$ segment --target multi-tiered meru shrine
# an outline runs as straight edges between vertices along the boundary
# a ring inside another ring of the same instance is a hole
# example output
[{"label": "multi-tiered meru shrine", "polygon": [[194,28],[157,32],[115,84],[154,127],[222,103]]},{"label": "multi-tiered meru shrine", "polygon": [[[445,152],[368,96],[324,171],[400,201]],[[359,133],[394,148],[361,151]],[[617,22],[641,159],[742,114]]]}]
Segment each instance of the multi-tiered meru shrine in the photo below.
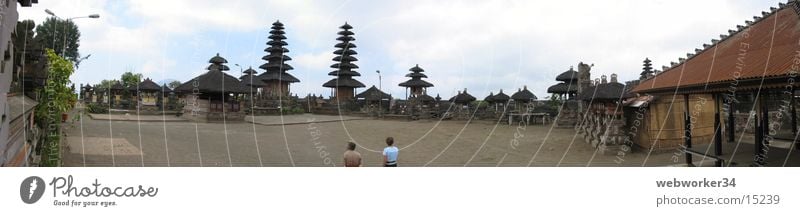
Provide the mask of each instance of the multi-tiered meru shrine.
[{"label": "multi-tiered meru shrine", "polygon": [[295,69],[290,65],[286,63],[292,59],[284,53],[290,52],[287,48],[283,47],[289,44],[283,40],[287,39],[285,35],[284,26],[279,20],[272,24],[269,39],[270,39],[267,43],[268,47],[264,50],[268,54],[261,58],[267,62],[258,67],[266,71],[257,77],[263,81],[264,85],[262,92],[262,99],[271,100],[277,100],[281,98],[287,98],[290,94],[290,83],[300,82],[300,80],[286,72]]},{"label": "multi-tiered meru shrine", "polygon": [[351,30],[353,27],[346,23],[340,27],[343,30],[338,33],[339,37],[335,40],[341,41],[334,46],[339,49],[333,52],[336,56],[332,59],[335,63],[329,66],[335,70],[327,74],[331,76],[335,76],[337,77],[323,84],[323,87],[331,88],[332,92],[332,96],[331,100],[335,103],[345,103],[354,99],[355,93],[355,89],[365,87],[365,85],[357,80],[353,79],[354,76],[360,76],[361,74],[353,70],[358,68],[358,66],[352,62],[359,60],[354,57],[357,53],[354,49],[356,46],[352,41],[356,40],[353,36],[354,34]]}]

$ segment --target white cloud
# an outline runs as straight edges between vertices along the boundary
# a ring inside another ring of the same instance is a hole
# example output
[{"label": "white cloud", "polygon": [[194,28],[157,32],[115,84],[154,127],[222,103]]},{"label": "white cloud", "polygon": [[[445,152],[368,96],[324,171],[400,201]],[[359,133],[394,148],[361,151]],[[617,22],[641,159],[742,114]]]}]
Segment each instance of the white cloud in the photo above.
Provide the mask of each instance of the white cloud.
[{"label": "white cloud", "polygon": [[[333,2],[305,1],[234,1],[224,2],[208,0],[188,1],[127,1],[77,0],[73,1],[43,1],[34,7],[21,10],[22,18],[33,18],[40,22],[45,18],[44,7],[69,17],[99,12],[100,20],[76,20],[83,34],[81,52],[93,54],[93,59],[85,62],[77,79],[94,82],[107,78],[115,78],[122,69],[132,67],[146,74],[160,74],[182,81],[202,72],[209,55],[219,51],[233,63],[260,65],[267,28],[277,19],[286,24],[295,75],[303,81],[293,87],[299,94],[329,92],[320,85],[332,77],[327,77],[338,25],[347,20],[355,27],[363,82],[369,86],[375,77],[374,70],[383,70],[383,87],[396,96],[404,93],[397,83],[404,81],[408,69],[416,63],[425,68],[436,87],[431,90],[447,98],[457,89],[469,88],[472,94],[480,98],[503,87],[508,94],[527,84],[542,99],[548,85],[556,84],[553,77],[581,61],[595,64],[594,75],[619,73],[622,80],[637,78],[644,57],[652,59],[656,68],[673,61],[771,6],[775,6],[778,0],[766,2],[709,0],[705,1],[681,0],[641,0],[507,1],[387,1],[375,2],[364,0]],[[248,37],[246,41],[228,40],[229,36]],[[231,53],[244,48],[249,51]]]}]

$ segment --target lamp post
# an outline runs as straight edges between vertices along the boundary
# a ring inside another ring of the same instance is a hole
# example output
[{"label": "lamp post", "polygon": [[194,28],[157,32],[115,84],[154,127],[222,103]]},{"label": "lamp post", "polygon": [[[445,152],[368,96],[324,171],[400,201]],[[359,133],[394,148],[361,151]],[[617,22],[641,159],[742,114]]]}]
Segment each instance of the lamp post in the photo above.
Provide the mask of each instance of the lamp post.
[{"label": "lamp post", "polygon": [[[48,9],[45,9],[45,13],[46,13],[51,16],[61,20],[65,22],[69,21],[76,19],[85,18],[89,18],[96,19],[100,17],[100,15],[98,14],[92,14],[85,16],[72,17],[64,19],[56,15],[55,13]],[[65,56],[67,41],[66,26],[67,28],[66,23],[65,23],[63,28],[64,40],[61,55],[62,57]],[[55,31],[56,26],[54,24],[54,43],[55,41]]]},{"label": "lamp post", "polygon": [[379,109],[378,116],[381,117],[382,111],[382,95],[380,93],[382,93],[382,86],[381,75],[380,70],[376,70],[377,75],[378,73],[379,80]]},{"label": "lamp post", "polygon": [[238,64],[233,64],[238,67],[239,67],[240,71],[240,76],[244,75],[243,72],[243,68]]}]

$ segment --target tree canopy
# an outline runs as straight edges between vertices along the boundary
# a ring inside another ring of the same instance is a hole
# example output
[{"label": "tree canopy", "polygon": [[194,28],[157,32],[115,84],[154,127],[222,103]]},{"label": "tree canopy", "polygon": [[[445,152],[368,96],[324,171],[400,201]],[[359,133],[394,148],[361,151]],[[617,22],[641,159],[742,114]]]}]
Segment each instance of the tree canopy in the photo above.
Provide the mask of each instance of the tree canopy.
[{"label": "tree canopy", "polygon": [[124,87],[129,88],[134,88],[141,82],[143,75],[140,73],[126,72],[122,74],[120,79],[122,83],[121,83]]},{"label": "tree canopy", "polygon": [[36,27],[36,34],[35,38],[43,47],[52,49],[57,55],[62,56],[73,63],[78,63],[81,56],[78,50],[80,43],[80,31],[73,21],[69,20],[65,20],[53,17],[48,17],[42,24]]},{"label": "tree canopy", "polygon": [[175,80],[171,82],[168,85],[168,87],[172,89],[176,88],[182,84],[180,81]]}]

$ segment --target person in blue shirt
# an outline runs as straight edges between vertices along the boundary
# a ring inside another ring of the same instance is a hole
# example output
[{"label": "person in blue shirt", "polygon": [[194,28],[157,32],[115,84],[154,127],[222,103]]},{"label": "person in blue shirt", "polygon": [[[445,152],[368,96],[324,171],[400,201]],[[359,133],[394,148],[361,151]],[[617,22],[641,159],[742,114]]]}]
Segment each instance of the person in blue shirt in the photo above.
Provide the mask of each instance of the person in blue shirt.
[{"label": "person in blue shirt", "polygon": [[387,137],[385,143],[386,141],[387,146],[383,150],[383,159],[384,167],[397,167],[397,163],[399,151],[399,149],[393,145],[394,141],[393,137]]}]

